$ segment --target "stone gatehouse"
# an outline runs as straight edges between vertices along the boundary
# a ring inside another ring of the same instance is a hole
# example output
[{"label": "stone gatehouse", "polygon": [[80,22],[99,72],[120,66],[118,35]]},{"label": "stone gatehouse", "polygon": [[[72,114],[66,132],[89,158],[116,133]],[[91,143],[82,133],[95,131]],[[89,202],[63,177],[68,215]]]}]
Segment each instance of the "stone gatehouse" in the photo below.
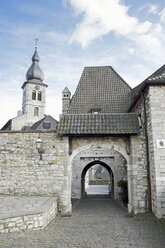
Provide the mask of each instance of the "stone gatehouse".
[{"label": "stone gatehouse", "polygon": [[96,164],[100,164],[108,170],[111,182],[109,193],[115,200],[119,198],[120,189],[117,183],[122,180],[127,180],[128,188],[128,211],[136,214],[151,211],[159,218],[165,218],[165,123],[164,119],[165,111],[164,101],[165,97],[165,65],[133,89],[109,66],[95,67],[85,67],[76,90],[72,97],[67,86],[62,93],[62,99],[63,107],[59,122],[52,117],[45,114],[46,99],[45,94],[47,85],[43,83],[43,74],[39,66],[39,59],[36,47],[32,60],[32,64],[27,73],[26,80],[22,87],[23,91],[23,97],[22,110],[18,112],[18,116],[8,121],[1,130],[0,135],[0,194],[9,195],[31,195],[56,196],[58,200],[58,211],[63,215],[68,215],[72,212],[71,198],[82,198],[85,194],[85,176],[90,167]]}]

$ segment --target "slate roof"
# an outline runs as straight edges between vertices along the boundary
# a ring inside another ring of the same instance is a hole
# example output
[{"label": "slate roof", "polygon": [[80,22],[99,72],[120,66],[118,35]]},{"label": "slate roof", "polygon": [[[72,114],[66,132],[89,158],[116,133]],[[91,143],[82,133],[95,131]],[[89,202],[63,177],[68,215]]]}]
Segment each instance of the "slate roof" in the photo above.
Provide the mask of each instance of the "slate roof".
[{"label": "slate roof", "polygon": [[54,118],[49,115],[46,115],[45,117],[33,124],[30,128],[30,130],[45,130],[43,131],[48,130],[56,130],[58,125],[58,121],[54,119]]},{"label": "slate roof", "polygon": [[165,84],[165,65],[164,65],[161,67],[150,76],[146,79],[140,84],[134,88],[132,89],[131,94],[131,100],[130,105],[128,109],[129,112],[131,108],[137,100],[141,93],[145,88],[147,86],[152,84],[156,85],[155,84],[159,85],[160,84]]},{"label": "slate roof", "polygon": [[71,102],[69,114],[81,114],[90,113],[92,106],[100,106],[101,110],[101,113],[122,113],[126,112],[129,106],[130,102],[130,93],[131,89],[129,85],[117,74],[111,66],[99,66],[97,67],[85,67],[74,95],[71,100]]},{"label": "slate roof", "polygon": [[137,114],[133,113],[119,113],[117,114],[81,114],[75,115],[77,114],[62,115],[60,119],[58,127],[57,132],[60,135],[92,135],[113,134],[138,134],[139,132],[139,127],[138,118]]},{"label": "slate roof", "polygon": [[144,81],[160,83],[164,82],[165,84],[165,65],[164,65],[161,67],[150,76]]},{"label": "slate roof", "polygon": [[9,119],[6,123],[0,130],[4,131],[5,130],[11,130],[11,127],[12,119]]}]

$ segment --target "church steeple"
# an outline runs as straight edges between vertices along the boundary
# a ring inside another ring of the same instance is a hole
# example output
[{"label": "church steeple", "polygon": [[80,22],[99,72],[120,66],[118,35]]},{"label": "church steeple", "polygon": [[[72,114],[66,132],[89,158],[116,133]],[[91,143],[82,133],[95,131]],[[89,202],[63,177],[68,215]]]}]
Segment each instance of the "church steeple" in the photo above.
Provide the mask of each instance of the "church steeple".
[{"label": "church steeple", "polygon": [[35,46],[35,50],[33,55],[32,58],[32,64],[28,70],[26,74],[26,80],[23,85],[22,87],[23,91],[22,112],[24,114],[28,114],[28,115],[31,120],[39,118],[45,114],[46,98],[46,89],[48,85],[43,83],[44,77],[44,75],[39,65],[39,61],[40,61],[37,50],[37,46]]},{"label": "church steeple", "polygon": [[42,83],[42,82],[44,79],[44,75],[39,65],[39,61],[40,61],[37,51],[37,46],[35,46],[35,51],[32,57],[32,64],[30,68],[28,70],[26,76],[26,80],[29,81],[37,83],[38,81],[38,83]]}]

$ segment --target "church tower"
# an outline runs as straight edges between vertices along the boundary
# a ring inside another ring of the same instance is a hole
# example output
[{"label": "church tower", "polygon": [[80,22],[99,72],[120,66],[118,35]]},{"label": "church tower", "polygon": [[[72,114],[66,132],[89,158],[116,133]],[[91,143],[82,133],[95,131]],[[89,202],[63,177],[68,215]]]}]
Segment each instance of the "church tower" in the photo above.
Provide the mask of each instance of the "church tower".
[{"label": "church tower", "polygon": [[40,61],[37,51],[37,46],[35,46],[35,50],[34,54],[32,58],[32,64],[30,68],[28,70],[26,76],[26,80],[23,85],[22,87],[23,91],[22,110],[22,114],[24,115],[28,115],[29,120],[37,119],[37,117],[44,116],[45,112],[46,102],[46,89],[48,85],[43,83],[44,77],[44,75],[39,65],[39,61]]},{"label": "church tower", "polygon": [[37,46],[35,46],[35,50],[33,55],[32,58],[32,64],[28,70],[26,74],[26,80],[22,86],[23,92],[22,106],[22,110],[18,111],[17,117],[10,119],[2,128],[2,130],[29,130],[33,124],[45,117],[46,99],[46,89],[48,85],[43,83],[44,77],[44,75],[39,65],[39,61],[40,61],[37,51]]}]

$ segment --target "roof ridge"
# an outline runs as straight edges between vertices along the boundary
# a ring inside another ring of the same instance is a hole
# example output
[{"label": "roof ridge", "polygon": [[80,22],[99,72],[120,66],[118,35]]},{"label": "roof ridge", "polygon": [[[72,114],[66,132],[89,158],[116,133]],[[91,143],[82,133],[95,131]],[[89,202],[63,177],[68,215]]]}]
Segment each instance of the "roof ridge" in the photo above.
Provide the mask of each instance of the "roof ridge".
[{"label": "roof ridge", "polygon": [[[159,73],[159,70],[161,72],[161,71],[164,68],[164,74],[165,74],[165,64],[162,65],[159,69],[156,70],[154,73],[151,74],[150,76],[145,79],[144,81],[149,80],[149,81],[151,80],[154,78],[161,76],[162,73],[160,73],[160,75],[159,76],[156,76],[155,74]],[[155,75],[155,76],[154,75]]]},{"label": "roof ridge", "polygon": [[59,117],[72,116],[81,116],[86,115],[91,116],[95,116],[108,115],[106,116],[115,115],[138,115],[135,113],[131,113],[133,112],[129,113],[125,112],[127,113],[99,113],[95,114],[91,113],[84,113],[80,114],[82,113],[76,114],[63,114]]}]

